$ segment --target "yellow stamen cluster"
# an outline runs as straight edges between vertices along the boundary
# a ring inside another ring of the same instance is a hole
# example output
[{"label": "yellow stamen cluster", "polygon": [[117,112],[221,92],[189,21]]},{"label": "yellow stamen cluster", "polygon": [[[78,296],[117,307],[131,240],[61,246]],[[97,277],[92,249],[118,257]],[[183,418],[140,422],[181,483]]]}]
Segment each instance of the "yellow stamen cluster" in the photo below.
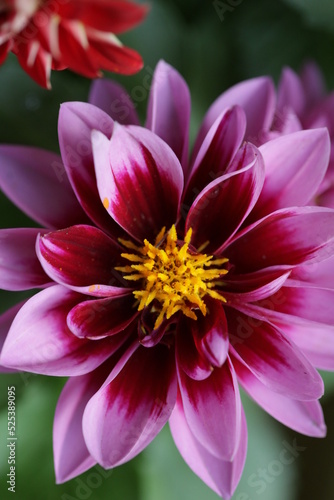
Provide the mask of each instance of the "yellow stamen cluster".
[{"label": "yellow stamen cluster", "polygon": [[199,309],[205,317],[207,310],[203,298],[208,295],[215,299],[226,302],[225,298],[219,293],[213,289],[217,284],[216,280],[229,271],[220,267],[229,260],[225,258],[214,259],[212,255],[189,252],[189,246],[193,229],[189,229],[181,246],[178,242],[176,229],[174,224],[166,236],[165,227],[159,233],[153,246],[148,240],[144,240],[144,246],[140,247],[127,240],[119,239],[123,246],[136,252],[134,253],[121,253],[122,257],[130,261],[131,265],[115,268],[127,274],[124,278],[131,281],[141,281],[142,289],[134,291],[134,295],[139,302],[138,310],[142,310],[156,299],[161,305],[156,307],[159,313],[153,328],[158,328],[164,319],[168,319],[177,312],[181,311],[188,317],[196,321],[197,317],[193,309]]}]

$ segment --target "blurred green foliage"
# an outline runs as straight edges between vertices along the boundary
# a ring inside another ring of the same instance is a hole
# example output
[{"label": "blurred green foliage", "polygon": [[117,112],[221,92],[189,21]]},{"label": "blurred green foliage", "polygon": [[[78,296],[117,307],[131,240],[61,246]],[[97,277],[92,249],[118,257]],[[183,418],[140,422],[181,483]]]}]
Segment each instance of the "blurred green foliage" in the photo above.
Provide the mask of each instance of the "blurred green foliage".
[{"label": "blurred green foliage", "polygon": [[[209,104],[225,89],[237,82],[258,75],[269,74],[277,83],[282,67],[287,65],[298,70],[307,59],[314,59],[322,69],[329,89],[334,88],[334,3],[330,0],[284,0],[273,2],[265,0],[218,1],[202,0],[152,0],[150,16],[143,25],[121,37],[124,42],[140,51],[145,61],[144,70],[132,77],[109,76],[122,83],[135,99],[140,116],[144,121],[148,90],[143,84],[144,77],[151,76],[157,61],[162,58],[177,68],[188,82],[192,96],[192,139]],[[0,376],[0,498],[11,498],[6,486],[8,451],[6,447],[7,385],[15,385],[17,394],[17,498],[28,500],[38,498],[45,500],[80,498],[123,500],[197,500],[218,498],[187,467],[179,455],[166,428],[142,454],[130,463],[107,473],[98,467],[63,485],[55,485],[52,450],[52,423],[55,406],[64,380],[26,374],[9,374]],[[244,401],[249,431],[249,451],[243,478],[234,496],[234,500],[285,500],[334,498],[334,487],[331,469],[334,458],[334,374],[324,374],[326,389],[324,400],[325,415],[328,427],[328,439],[320,440],[301,437],[276,422],[245,397]],[[1,142],[32,145],[58,151],[57,120],[59,107],[62,102],[87,99],[90,84],[88,80],[67,71],[52,74],[52,92],[41,89],[24,74],[13,55],[0,69],[0,122]],[[284,440],[292,440],[297,437],[298,443],[305,448],[296,461],[279,474],[266,481],[264,489],[254,485],[254,478],[278,456]],[[17,210],[4,196],[0,195],[1,227],[28,226],[36,224]],[[0,292],[0,311],[4,310],[27,295]]]}]

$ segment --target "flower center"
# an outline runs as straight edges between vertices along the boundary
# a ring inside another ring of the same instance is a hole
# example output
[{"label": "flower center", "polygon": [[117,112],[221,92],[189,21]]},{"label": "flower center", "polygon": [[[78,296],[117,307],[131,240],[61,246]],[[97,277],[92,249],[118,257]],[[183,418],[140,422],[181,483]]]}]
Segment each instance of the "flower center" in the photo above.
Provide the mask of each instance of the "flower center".
[{"label": "flower center", "polygon": [[135,253],[122,253],[121,256],[132,263],[123,267],[117,267],[116,270],[126,273],[124,278],[131,281],[140,281],[141,289],[133,291],[134,295],[138,301],[138,311],[142,310],[154,301],[152,312],[158,311],[158,315],[153,329],[158,328],[165,318],[168,319],[179,311],[194,320],[198,319],[193,309],[199,309],[205,316],[207,311],[206,305],[203,299],[207,295],[223,302],[227,301],[214,287],[222,283],[216,281],[228,272],[227,269],[220,267],[229,261],[225,258],[215,258],[211,255],[202,254],[189,249],[192,232],[192,228],[188,230],[183,242],[178,240],[174,224],[167,234],[164,227],[157,236],[154,245],[145,239],[142,248],[127,240],[118,240],[127,248],[135,251]]}]

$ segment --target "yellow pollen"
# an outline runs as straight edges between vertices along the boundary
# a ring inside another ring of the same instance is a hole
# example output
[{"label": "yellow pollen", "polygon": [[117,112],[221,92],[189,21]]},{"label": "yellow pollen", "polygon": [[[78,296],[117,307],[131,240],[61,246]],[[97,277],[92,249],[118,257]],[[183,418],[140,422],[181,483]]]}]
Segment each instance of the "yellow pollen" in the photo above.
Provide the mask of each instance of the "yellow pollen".
[{"label": "yellow pollen", "polygon": [[109,208],[109,202],[108,198],[104,198],[103,203],[104,208],[107,209]]},{"label": "yellow pollen", "polygon": [[213,256],[189,251],[192,232],[191,228],[187,231],[182,246],[178,241],[176,229],[174,224],[167,234],[164,227],[156,238],[154,245],[145,239],[144,246],[140,247],[127,240],[118,240],[127,248],[133,250],[137,253],[121,253],[122,257],[132,264],[121,267],[115,269],[127,274],[123,277],[130,281],[141,281],[141,289],[132,292],[138,301],[138,311],[142,310],[155,300],[160,303],[153,308],[159,313],[153,328],[158,328],[164,319],[168,319],[180,310],[187,317],[198,320],[194,309],[199,309],[204,316],[208,312],[203,298],[208,295],[215,299],[226,302],[225,298],[218,291],[214,289],[217,285],[217,280],[227,273],[227,269],[220,267],[228,262],[228,258],[213,258]]}]

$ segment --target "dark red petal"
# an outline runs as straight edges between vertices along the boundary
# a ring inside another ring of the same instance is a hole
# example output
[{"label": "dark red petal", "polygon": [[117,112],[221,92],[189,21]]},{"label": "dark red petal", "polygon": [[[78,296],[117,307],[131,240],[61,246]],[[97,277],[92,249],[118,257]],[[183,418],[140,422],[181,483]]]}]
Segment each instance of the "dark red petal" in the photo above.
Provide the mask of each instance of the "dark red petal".
[{"label": "dark red petal", "polygon": [[70,227],[66,229],[49,233],[41,237],[37,245],[37,248],[40,260],[44,269],[50,277],[59,283],[79,287],[102,284],[107,285],[114,285],[123,288],[127,286],[127,282],[122,278],[121,274],[113,269],[120,261],[120,257],[121,249],[118,244],[97,228],[91,226],[80,225]]},{"label": "dark red petal", "polygon": [[67,317],[67,323],[70,329],[77,337],[82,338],[98,339],[115,334],[125,329],[134,319],[139,314],[134,305],[134,298],[131,294],[123,297],[109,298],[93,300],[82,302],[73,308],[69,313]]}]

